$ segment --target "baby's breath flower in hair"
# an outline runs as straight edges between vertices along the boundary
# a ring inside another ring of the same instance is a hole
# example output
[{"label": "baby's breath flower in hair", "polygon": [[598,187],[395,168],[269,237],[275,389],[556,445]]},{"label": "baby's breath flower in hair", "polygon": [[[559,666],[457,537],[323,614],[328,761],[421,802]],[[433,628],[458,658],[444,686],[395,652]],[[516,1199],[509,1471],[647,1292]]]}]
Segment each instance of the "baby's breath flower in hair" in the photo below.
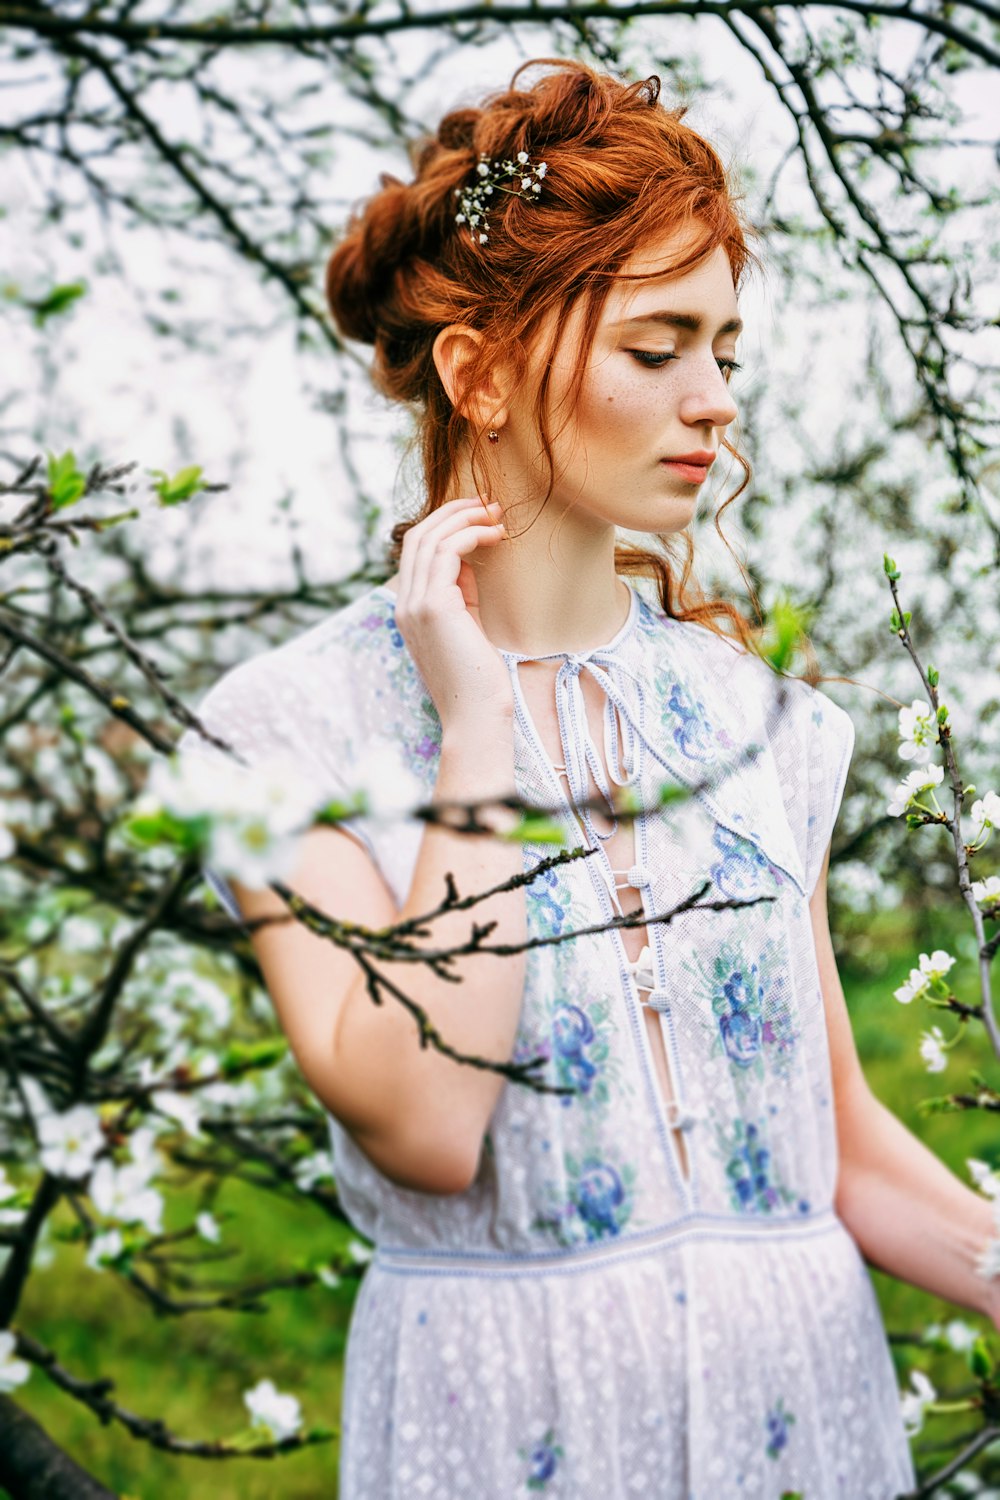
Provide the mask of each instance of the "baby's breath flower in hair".
[{"label": "baby's breath flower in hair", "polygon": [[486,153],[482,153],[475,169],[475,179],[472,184],[453,190],[459,201],[459,211],[455,216],[455,223],[468,226],[470,237],[475,245],[488,243],[488,209],[493,206],[488,200],[497,192],[523,197],[531,201],[541,190],[541,179],[546,175],[547,163],[532,164],[527,152],[519,151],[515,159],[491,160]]}]

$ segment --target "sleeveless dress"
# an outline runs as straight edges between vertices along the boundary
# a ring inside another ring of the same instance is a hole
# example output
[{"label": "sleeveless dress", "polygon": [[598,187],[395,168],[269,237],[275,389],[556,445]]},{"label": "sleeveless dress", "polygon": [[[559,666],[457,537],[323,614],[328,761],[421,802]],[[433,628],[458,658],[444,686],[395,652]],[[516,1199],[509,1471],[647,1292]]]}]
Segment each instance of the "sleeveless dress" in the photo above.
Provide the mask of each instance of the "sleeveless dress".
[{"label": "sleeveless dress", "polygon": [[[557,653],[556,702],[569,792],[585,797],[588,761],[603,792],[607,781],[591,740],[580,682],[588,672],[606,694],[605,759],[614,779],[633,785],[647,811],[635,821],[636,865],[626,874],[649,915],[665,912],[709,881],[703,900],[750,902],[648,924],[649,950],[631,964],[617,929],[529,950],[515,1058],[546,1057],[543,1078],[575,1090],[561,1097],[506,1083],[490,1123],[476,1180],[461,1194],[438,1196],[400,1187],[380,1173],[332,1116],[329,1125],[338,1193],[354,1227],[376,1246],[353,1308],[344,1368],[340,1500],[504,1500],[538,1494],[550,1500],[780,1500],[894,1500],[916,1483],[885,1331],[862,1254],[833,1208],[838,1154],[828,1041],[808,906],[840,804],[855,735],[849,716],[821,692],[775,676],[763,662],[701,626],[673,621],[632,586],[629,619],[611,642],[585,653]],[[332,796],[351,790],[370,745],[390,743],[431,799],[440,747],[440,720],[394,620],[394,594],[380,585],[286,642],[224,673],[199,707],[203,722],[247,760],[286,751]],[[529,936],[555,935],[606,922],[616,914],[615,876],[604,850],[538,877],[525,889]],[[562,805],[567,847],[600,841],[582,835],[520,690],[517,653],[503,653],[515,687],[515,786],[527,802]],[[401,906],[409,888],[423,825],[357,816],[345,827],[366,846]],[[675,1097],[668,1108],[655,1074],[643,1006],[658,1013]],[[697,788],[682,818],[657,806],[662,786]],[[526,871],[554,850],[541,843],[523,846]],[[217,753],[190,730],[180,743],[184,753]],[[226,882],[205,872],[238,920]]]}]

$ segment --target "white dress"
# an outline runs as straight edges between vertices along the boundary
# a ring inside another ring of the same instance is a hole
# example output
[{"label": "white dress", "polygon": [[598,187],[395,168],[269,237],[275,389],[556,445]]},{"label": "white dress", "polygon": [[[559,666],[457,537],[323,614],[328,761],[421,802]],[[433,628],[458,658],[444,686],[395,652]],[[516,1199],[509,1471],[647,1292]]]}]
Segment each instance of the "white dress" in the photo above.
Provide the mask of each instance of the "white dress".
[{"label": "white dress", "polygon": [[[682,819],[652,811],[635,820],[636,864],[628,876],[650,914],[666,911],[708,879],[707,899],[764,901],[648,924],[649,954],[632,964],[615,929],[529,951],[515,1058],[546,1057],[545,1079],[575,1088],[571,1096],[542,1095],[507,1082],[490,1124],[476,1180],[465,1193],[438,1197],[393,1185],[330,1117],[337,1190],[354,1226],[377,1246],[351,1315],[342,1410],[340,1500],[503,1500],[531,1493],[568,1500],[780,1500],[892,1500],[915,1484],[891,1358],[869,1275],[856,1244],[833,1209],[837,1155],[829,1050],[808,906],[839,807],[854,739],[850,717],[821,692],[775,677],[764,664],[698,625],[674,622],[633,588],[628,621],[608,645],[585,653],[561,653],[555,692],[569,790],[584,796],[587,759],[603,781],[579,683],[586,671],[606,693],[605,755],[614,777],[632,781],[648,809],[664,783],[700,787]],[[349,788],[370,744],[391,742],[431,798],[440,746],[439,717],[395,624],[393,592],[380,585],[287,642],[227,671],[199,708],[204,722],[248,760],[283,749],[334,795]],[[616,914],[610,862],[601,852],[540,876],[525,890],[530,935],[558,934],[605,922]],[[513,653],[504,653],[514,683],[516,788],[528,802],[565,804],[566,793],[529,716]],[[357,817],[348,826],[370,851],[401,906],[408,891],[423,825]],[[642,1005],[658,1012],[675,1095],[669,1110],[656,1078]],[[541,844],[524,846],[526,869],[553,851]],[[563,814],[569,848],[582,840],[569,806]],[[184,751],[215,754],[189,731]],[[683,1163],[671,1126],[684,1131]]]}]

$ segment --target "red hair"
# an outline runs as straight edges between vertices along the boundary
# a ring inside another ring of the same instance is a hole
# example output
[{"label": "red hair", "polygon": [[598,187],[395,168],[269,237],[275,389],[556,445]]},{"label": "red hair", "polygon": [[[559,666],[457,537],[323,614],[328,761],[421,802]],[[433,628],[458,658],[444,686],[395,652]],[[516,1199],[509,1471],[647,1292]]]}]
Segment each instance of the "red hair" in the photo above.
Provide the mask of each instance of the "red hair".
[{"label": "red hair", "polygon": [[[383,173],[380,191],[357,209],[326,267],[326,294],[334,320],[344,336],[374,345],[373,380],[382,394],[415,405],[427,498],[420,514],[393,527],[389,561],[397,564],[406,531],[446,500],[467,445],[475,468],[482,436],[452,404],[436,371],[432,351],[437,332],[451,323],[465,324],[487,335],[467,372],[471,389],[499,359],[523,375],[532,341],[547,314],[554,313],[554,339],[537,393],[536,420],[552,483],[552,455],[545,411],[552,355],[570,310],[582,302],[585,329],[569,394],[571,407],[582,387],[600,313],[623,266],[651,242],[675,233],[687,248],[653,274],[676,273],[696,264],[720,245],[726,253],[737,292],[751,263],[760,266],[747,241],[754,231],[741,217],[721,160],[711,145],[682,120],[686,106],[664,107],[656,75],[630,85],[573,60],[541,59],[518,68],[508,89],[444,116],[435,134],[413,147],[415,180],[408,184]],[[693,539],[685,533],[658,536],[662,550],[620,545],[615,550],[616,572],[655,578],[662,607],[672,618],[696,621],[751,646],[760,633],[731,602],[705,597],[693,576]],[[520,150],[548,164],[542,192],[532,202],[506,193],[490,211],[489,244],[480,247],[456,220],[456,189],[469,184],[479,157],[513,159]],[[715,514],[716,529],[723,510],[745,490],[751,472],[747,460],[722,440],[743,469],[743,480]],[[516,86],[525,68],[550,68],[530,87]],[[752,601],[759,613],[754,587],[741,568]],[[714,622],[725,618],[732,628],[726,633]]]}]

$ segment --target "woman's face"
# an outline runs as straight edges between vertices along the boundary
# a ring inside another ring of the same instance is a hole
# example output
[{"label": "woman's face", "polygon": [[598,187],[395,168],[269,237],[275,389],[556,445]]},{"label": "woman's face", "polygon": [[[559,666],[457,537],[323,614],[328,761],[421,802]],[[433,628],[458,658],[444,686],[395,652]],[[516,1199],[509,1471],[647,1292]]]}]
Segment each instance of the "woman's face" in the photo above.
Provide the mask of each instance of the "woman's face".
[{"label": "woman's face", "polygon": [[[556,352],[549,393],[549,421],[556,472],[552,501],[573,511],[575,520],[609,524],[640,532],[674,532],[692,521],[699,492],[710,472],[706,456],[717,455],[725,430],[738,414],[728,384],[741,325],[729,262],[720,246],[692,270],[640,281],[617,280],[602,311],[576,411],[567,422],[562,401],[571,384],[582,327],[583,308],[575,307]],[[527,443],[533,430],[531,410],[538,371],[530,366],[523,396],[511,410],[511,439]],[[652,245],[623,269],[622,277],[648,272],[665,263],[673,239]],[[698,452],[702,466],[693,468],[669,462]],[[538,454],[523,452],[535,474],[543,474]],[[544,348],[548,330],[543,329],[538,346]]]}]

